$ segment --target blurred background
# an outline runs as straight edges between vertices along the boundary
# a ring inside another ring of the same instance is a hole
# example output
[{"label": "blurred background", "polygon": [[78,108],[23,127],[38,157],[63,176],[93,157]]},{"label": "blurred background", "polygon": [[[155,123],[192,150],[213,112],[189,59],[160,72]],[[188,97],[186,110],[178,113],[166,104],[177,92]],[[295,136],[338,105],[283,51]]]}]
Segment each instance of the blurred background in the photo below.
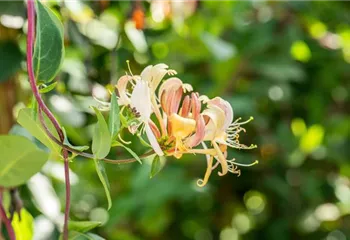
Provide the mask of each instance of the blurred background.
[{"label": "blurred background", "polygon": [[[236,117],[248,118],[254,116],[254,121],[247,125],[247,133],[241,136],[241,143],[257,144],[259,148],[248,151],[232,151],[228,154],[244,164],[258,159],[260,163],[254,167],[242,168],[242,176],[228,175],[221,177],[214,173],[205,188],[196,187],[197,178],[202,178],[206,168],[204,156],[188,156],[181,159],[168,158],[163,170],[153,178],[149,177],[151,161],[145,159],[145,164],[106,165],[114,206],[108,211],[103,188],[96,174],[93,161],[77,157],[70,165],[72,177],[72,201],[71,218],[75,220],[92,220],[104,222],[94,232],[109,240],[176,239],[215,240],[261,239],[276,240],[308,239],[343,240],[350,239],[350,126],[349,104],[350,74],[350,3],[344,2],[206,1],[100,1],[59,0],[46,3],[57,13],[64,25],[66,54],[56,89],[44,95],[47,102],[65,128],[71,142],[77,145],[88,145],[91,140],[91,130],[96,120],[88,106],[96,104],[91,95],[108,100],[107,88],[114,84],[127,70],[126,60],[130,60],[130,65],[134,74],[139,74],[144,67],[150,64],[165,63],[178,72],[178,76],[185,82],[192,84],[195,90],[210,97],[220,96],[231,102]],[[26,131],[16,124],[14,118],[16,110],[31,103],[31,93],[25,68],[26,20],[25,3],[20,1],[0,1],[0,133],[21,134],[31,138]],[[20,191],[25,207],[35,220],[35,239],[58,239],[64,204],[63,162],[49,161],[40,173],[34,176]],[[109,154],[111,158],[121,159],[130,155],[119,148]],[[131,147],[141,155],[145,150],[135,138]],[[125,134],[124,139],[133,140],[131,136]]]}]

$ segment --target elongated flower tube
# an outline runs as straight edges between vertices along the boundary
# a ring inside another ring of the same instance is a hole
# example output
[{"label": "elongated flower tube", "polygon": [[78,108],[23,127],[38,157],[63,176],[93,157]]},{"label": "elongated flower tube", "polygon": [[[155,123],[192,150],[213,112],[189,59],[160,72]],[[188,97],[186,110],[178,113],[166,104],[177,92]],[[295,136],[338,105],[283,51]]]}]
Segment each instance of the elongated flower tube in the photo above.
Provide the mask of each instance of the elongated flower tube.
[{"label": "elongated flower tube", "polygon": [[198,94],[193,92],[185,97],[182,102],[182,107],[180,105],[183,95],[192,91],[192,86],[185,84],[178,78],[170,78],[160,86],[159,97],[167,126],[167,132],[170,141],[175,140],[175,145],[169,152],[174,152],[174,156],[178,158],[182,157],[182,152],[186,152],[188,149],[198,145],[202,140],[204,136],[204,119],[200,114],[201,104],[198,98]]}]

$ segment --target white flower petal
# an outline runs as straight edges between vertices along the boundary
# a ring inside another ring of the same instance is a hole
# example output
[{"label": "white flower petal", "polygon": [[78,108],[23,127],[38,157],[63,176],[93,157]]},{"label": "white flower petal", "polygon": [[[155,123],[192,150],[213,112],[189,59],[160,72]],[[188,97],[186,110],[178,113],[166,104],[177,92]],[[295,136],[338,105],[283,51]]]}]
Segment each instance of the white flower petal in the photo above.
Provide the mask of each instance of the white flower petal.
[{"label": "white flower petal", "polygon": [[141,117],[141,121],[146,122],[148,122],[148,118],[149,120],[151,113],[152,115],[152,107],[150,95],[150,90],[148,86],[147,82],[141,80],[137,82],[133,90],[131,97],[131,107],[134,107]]},{"label": "white flower petal", "polygon": [[165,155],[164,154],[159,145],[156,138],[151,129],[148,123],[147,124],[146,122],[145,127],[146,134],[150,143],[150,144],[156,153],[157,155],[161,156]]}]

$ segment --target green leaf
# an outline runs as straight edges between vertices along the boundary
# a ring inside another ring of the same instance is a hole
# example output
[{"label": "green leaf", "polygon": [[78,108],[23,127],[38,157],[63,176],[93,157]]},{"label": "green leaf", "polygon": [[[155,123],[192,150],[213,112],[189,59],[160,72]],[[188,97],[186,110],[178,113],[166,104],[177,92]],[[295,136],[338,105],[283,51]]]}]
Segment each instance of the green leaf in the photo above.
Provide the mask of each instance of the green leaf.
[{"label": "green leaf", "polygon": [[[38,120],[35,121],[32,116],[32,114],[31,110],[32,109],[26,108],[20,110],[18,115],[17,122],[31,134],[52,151],[55,156],[60,156],[61,152],[61,147],[54,142],[47,136],[45,131],[41,126],[41,125]],[[56,138],[58,137],[56,131],[52,125],[50,121],[47,120],[46,123],[51,132]]]},{"label": "green leaf", "polygon": [[149,143],[148,145],[148,141],[147,143],[143,138],[141,134],[137,134],[137,136],[139,139],[141,144],[146,147],[152,148],[152,147]]},{"label": "green leaf", "polygon": [[112,139],[115,139],[120,129],[120,120],[119,115],[120,111],[119,106],[117,101],[117,97],[114,91],[111,97],[111,107],[109,115],[109,130],[111,134]]},{"label": "green leaf", "polygon": [[20,214],[20,220],[17,213],[15,213],[13,219],[11,223],[13,227],[16,237],[16,239],[20,240],[31,239],[33,238],[34,223],[32,215],[26,210],[27,209],[22,208]]},{"label": "green leaf", "polygon": [[65,130],[63,126],[62,129],[64,136],[64,143],[63,141],[64,145],[65,145],[73,149],[81,152],[86,150],[89,149],[89,146],[73,146],[69,141]]},{"label": "green leaf", "polygon": [[115,141],[112,146],[118,146],[122,147],[130,153],[141,165],[142,163],[142,162],[138,155],[131,149],[127,147],[121,143],[117,141]]},{"label": "green leaf", "polygon": [[87,232],[101,225],[101,222],[93,221],[69,221],[68,225],[68,229],[71,230],[77,231],[83,233]]},{"label": "green leaf", "polygon": [[[68,239],[71,240],[105,240],[105,239],[95,234],[89,233],[83,233],[75,231],[70,231],[69,234]],[[62,234],[59,239],[60,240],[62,240],[63,239]]]},{"label": "green leaf", "polygon": [[104,188],[106,195],[108,203],[108,210],[111,208],[112,204],[112,202],[110,192],[110,187],[107,175],[103,163],[104,165],[104,163],[98,160],[94,159],[96,171],[101,182]]},{"label": "green leaf", "polygon": [[24,183],[31,177],[36,173],[39,172],[48,159],[48,154],[45,152],[37,148],[36,145],[26,138],[21,136],[2,135],[0,138],[0,151],[1,155],[0,160],[0,186],[8,187],[12,187],[20,185]]},{"label": "green leaf", "polygon": [[11,76],[12,76],[20,69],[21,65],[22,55],[18,47],[15,43],[11,42],[3,42],[5,43],[0,43],[0,56],[2,56],[0,59],[0,82],[8,80]]},{"label": "green leaf", "polygon": [[53,82],[53,83],[48,85],[44,84],[43,84],[39,87],[41,87],[39,90],[40,93],[47,93],[54,89],[56,87],[57,83],[58,82]]},{"label": "green leaf", "polygon": [[64,55],[63,27],[63,26],[55,14],[47,7],[43,5],[40,1],[36,1],[37,20],[36,31],[36,38],[34,50],[34,65],[35,75],[38,82],[42,82],[47,83],[51,81],[57,74],[63,61]]},{"label": "green leaf", "polygon": [[103,116],[100,111],[96,108],[92,107],[96,113],[98,122],[97,123],[95,127],[93,136],[92,145],[92,151],[96,159],[101,159],[107,156],[110,150],[111,146],[111,136],[106,122]]},{"label": "green leaf", "polygon": [[163,167],[163,163],[162,165],[161,160],[159,156],[157,155],[156,154],[152,162],[151,170],[150,174],[150,178],[152,178],[157,174],[160,172]]},{"label": "green leaf", "polygon": [[15,213],[13,219],[11,223],[15,233],[16,237],[16,239],[22,240],[27,239],[32,239],[33,235],[33,231],[34,225],[33,217],[31,215],[26,209],[22,208],[20,213],[21,219],[19,219],[19,217],[17,213]]}]

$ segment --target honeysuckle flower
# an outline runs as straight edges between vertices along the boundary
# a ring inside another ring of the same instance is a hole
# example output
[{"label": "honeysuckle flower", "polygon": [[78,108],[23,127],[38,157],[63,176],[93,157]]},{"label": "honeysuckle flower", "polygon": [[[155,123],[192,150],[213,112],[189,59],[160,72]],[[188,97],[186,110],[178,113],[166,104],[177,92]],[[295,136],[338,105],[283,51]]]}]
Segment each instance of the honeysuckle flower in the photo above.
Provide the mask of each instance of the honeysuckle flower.
[{"label": "honeysuckle flower", "polygon": [[134,134],[138,131],[141,132],[145,131],[148,139],[152,147],[157,154],[161,156],[165,154],[162,151],[157,140],[158,132],[157,126],[151,121],[151,114],[154,112],[160,122],[160,125],[164,135],[165,130],[158,104],[156,98],[155,92],[158,86],[166,74],[171,75],[176,74],[176,71],[169,69],[167,65],[163,64],[158,64],[154,66],[150,65],[143,70],[140,75],[133,75],[130,70],[130,75],[124,75],[117,81],[116,87],[119,96],[118,103],[121,106],[129,107],[135,115],[135,117],[138,121],[131,124],[128,128],[131,133]]},{"label": "honeysuckle flower", "polygon": [[[231,105],[226,101],[219,97],[217,97],[211,100],[205,98],[201,98],[207,103],[207,108],[203,112],[204,119],[206,123],[205,128],[205,134],[202,145],[206,149],[208,148],[204,141],[210,141],[211,144],[216,153],[207,154],[207,169],[203,179],[198,180],[197,184],[200,186],[204,186],[207,182],[212,171],[219,165],[221,165],[222,171],[217,173],[222,176],[230,172],[240,175],[240,170],[238,170],[237,166],[250,166],[256,164],[257,161],[252,164],[246,165],[235,162],[235,159],[227,159],[227,148],[229,147],[239,149],[249,149],[256,148],[256,145],[247,146],[239,142],[239,133],[246,130],[241,126],[253,120],[252,116],[248,121],[240,122],[240,118],[234,121],[233,120],[233,111]],[[213,167],[213,159],[217,160],[217,162]]]},{"label": "honeysuckle flower", "polygon": [[[137,132],[141,133],[145,132],[151,146],[156,154],[161,155],[173,156],[180,159],[183,154],[202,154],[206,156],[207,162],[207,167],[204,178],[197,181],[197,185],[202,187],[206,184],[213,170],[220,166],[222,170],[217,173],[222,176],[230,172],[240,175],[240,171],[236,166],[250,166],[258,163],[246,164],[236,163],[235,159],[228,159],[228,148],[245,149],[251,149],[256,147],[255,145],[247,146],[239,142],[239,133],[246,130],[241,126],[252,120],[252,118],[244,122],[240,122],[240,118],[234,121],[234,116],[232,107],[228,102],[219,97],[211,99],[203,95],[201,96],[193,90],[191,85],[183,83],[179,78],[173,77],[164,80],[165,74],[172,75],[177,73],[173,70],[169,70],[167,65],[163,64],[158,64],[154,66],[148,66],[142,71],[140,75],[133,75],[130,70],[130,75],[121,76],[116,86],[118,93],[118,105],[123,106],[122,110],[128,108],[134,120],[128,127],[129,131],[133,134]],[[157,123],[151,120],[152,113],[157,117]],[[204,148],[197,148],[200,144]]]}]

